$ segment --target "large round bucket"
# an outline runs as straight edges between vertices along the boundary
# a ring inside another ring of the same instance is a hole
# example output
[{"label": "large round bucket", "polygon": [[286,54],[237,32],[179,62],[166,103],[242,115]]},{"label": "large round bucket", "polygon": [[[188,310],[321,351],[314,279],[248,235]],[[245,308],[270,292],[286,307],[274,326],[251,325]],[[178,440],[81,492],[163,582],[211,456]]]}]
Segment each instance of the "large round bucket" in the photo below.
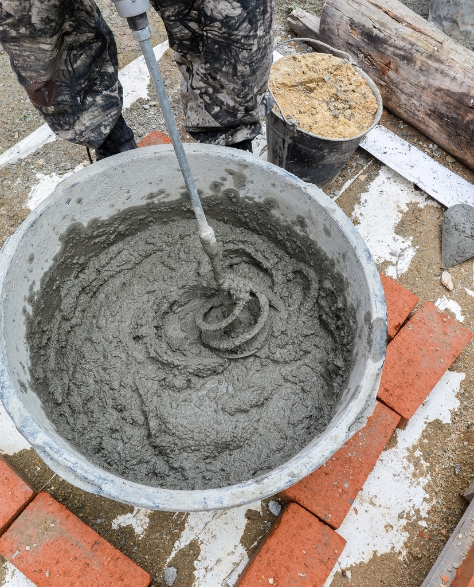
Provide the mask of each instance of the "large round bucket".
[{"label": "large round bucket", "polygon": [[372,125],[362,133],[352,138],[344,139],[322,137],[305,131],[283,118],[273,108],[268,114],[266,120],[266,126],[268,149],[268,161],[294,174],[304,181],[322,187],[329,184],[335,180],[356,149],[367,134],[380,120],[383,109],[382,99],[378,88],[365,72],[353,64],[354,68],[363,78],[371,89],[377,101],[378,109]]},{"label": "large round bucket", "polygon": [[[350,302],[356,321],[355,345],[349,374],[332,419],[325,430],[289,460],[268,473],[232,486],[203,490],[170,490],[165,486],[153,487],[121,478],[92,463],[61,436],[46,414],[39,398],[30,387],[28,368],[30,364],[29,348],[26,339],[26,316],[31,310],[30,301],[62,245],[61,237],[73,223],[87,225],[93,221],[109,219],[119,212],[139,207],[146,212],[153,186],[160,186],[153,197],[153,206],[182,200],[183,181],[172,146],[151,147],[121,154],[83,169],[62,182],[51,195],[33,211],[13,236],[9,238],[0,255],[0,398],[17,428],[49,466],[67,481],[84,490],[138,507],[172,511],[193,511],[226,508],[251,502],[275,494],[297,482],[320,466],[363,426],[373,410],[385,356],[387,329],[385,298],[377,270],[370,253],[356,229],[340,209],[316,187],[306,184],[284,171],[241,151],[205,145],[186,145],[186,151],[205,207],[207,198],[216,198],[216,179],[227,178],[231,184],[233,196],[259,205],[263,202],[271,202],[271,213],[275,221],[291,227],[302,237],[312,239],[327,254],[335,271],[344,277],[345,296]],[[209,210],[210,224],[214,218]]]}]

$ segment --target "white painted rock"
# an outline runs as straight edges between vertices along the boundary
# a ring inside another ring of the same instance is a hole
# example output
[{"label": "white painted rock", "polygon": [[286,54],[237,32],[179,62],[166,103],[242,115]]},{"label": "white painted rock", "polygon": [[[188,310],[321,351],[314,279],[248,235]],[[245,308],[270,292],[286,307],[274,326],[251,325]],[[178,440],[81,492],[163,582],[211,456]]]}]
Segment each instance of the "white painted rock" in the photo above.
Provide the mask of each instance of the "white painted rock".
[{"label": "white painted rock", "polygon": [[174,567],[167,567],[164,571],[164,576],[165,582],[168,587],[172,587],[175,582],[177,578],[177,569]]},{"label": "white painted rock", "polygon": [[448,271],[444,271],[442,274],[441,278],[441,282],[444,287],[451,291],[454,289],[454,286],[452,277]]},{"label": "white painted rock", "polygon": [[271,513],[276,516],[278,516],[280,513],[282,508],[280,504],[277,502],[273,500],[272,500],[268,502],[268,508]]}]

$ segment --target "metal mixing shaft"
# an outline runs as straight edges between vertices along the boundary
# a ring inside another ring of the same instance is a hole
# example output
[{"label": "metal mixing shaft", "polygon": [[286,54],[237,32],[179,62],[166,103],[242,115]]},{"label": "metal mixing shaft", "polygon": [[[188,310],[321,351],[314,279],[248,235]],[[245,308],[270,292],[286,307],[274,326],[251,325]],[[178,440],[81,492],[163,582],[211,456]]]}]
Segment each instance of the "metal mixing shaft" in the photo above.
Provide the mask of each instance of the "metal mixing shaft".
[{"label": "metal mixing shaft", "polygon": [[[220,300],[224,308],[225,319],[219,327],[231,329],[236,323],[243,299],[237,292],[245,290],[245,299],[255,290],[246,283],[244,288],[235,286],[238,278],[226,276],[214,231],[207,221],[171,107],[169,101],[163,80],[156,60],[151,42],[151,33],[146,12],[150,7],[149,0],[112,0],[116,5],[119,15],[127,19],[134,38],[139,42],[152,80],[159,99],[162,111],[187,189],[198,226],[200,240],[203,249],[210,261],[217,286]],[[263,301],[264,295],[259,292],[254,292],[258,299],[262,301],[262,314],[261,318],[253,329],[251,334],[244,337],[247,341],[256,336],[262,329],[268,317],[268,312],[263,311],[267,304]],[[235,343],[227,342],[226,349],[241,345],[243,338],[241,333],[236,338]],[[198,326],[205,332],[207,328],[202,318],[198,318]],[[217,344],[208,343],[214,348],[221,350]],[[232,321],[226,318],[232,316]]]},{"label": "metal mixing shaft", "polygon": [[[163,114],[179,164],[192,204],[193,209],[198,225],[199,235],[203,249],[210,260],[216,282],[220,290],[225,287],[225,276],[214,231],[207,221],[202,205],[190,168],[176,123],[168,98],[162,77],[156,60],[151,42],[151,34],[146,13],[133,17],[127,17],[134,39],[139,42],[149,71],[160,102]],[[141,0],[129,0],[136,10],[140,7],[134,7]],[[117,8],[125,1],[117,2]]]}]

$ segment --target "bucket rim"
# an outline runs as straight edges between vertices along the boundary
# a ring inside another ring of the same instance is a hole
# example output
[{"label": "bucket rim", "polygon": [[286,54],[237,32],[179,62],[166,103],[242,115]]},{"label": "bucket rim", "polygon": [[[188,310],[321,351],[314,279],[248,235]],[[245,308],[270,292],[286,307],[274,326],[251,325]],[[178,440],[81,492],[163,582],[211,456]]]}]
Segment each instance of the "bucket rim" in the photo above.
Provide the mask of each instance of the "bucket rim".
[{"label": "bucket rim", "polygon": [[[199,490],[176,490],[149,486],[120,477],[92,463],[64,440],[60,443],[46,432],[27,409],[15,388],[8,372],[4,346],[5,341],[3,303],[0,307],[0,399],[16,427],[53,471],[69,482],[83,490],[134,506],[153,510],[189,512],[231,508],[244,505],[275,495],[299,481],[324,463],[354,434],[363,427],[374,408],[387,346],[387,315],[384,292],[376,266],[368,248],[356,228],[340,208],[316,186],[304,182],[288,172],[245,152],[222,147],[189,143],[185,148],[192,164],[193,155],[211,157],[220,156],[229,161],[266,170],[282,181],[296,183],[306,198],[314,200],[329,214],[355,251],[368,285],[368,297],[374,333],[367,345],[367,357],[359,385],[362,390],[345,408],[334,425],[333,418],[324,432],[317,438],[318,442],[308,449],[309,444],[287,461],[263,475],[227,487]],[[174,159],[173,145],[160,145],[127,152],[94,164],[75,173],[61,182],[52,194],[37,207],[7,241],[0,252],[0,300],[8,294],[4,289],[9,266],[28,231],[50,207],[54,207],[75,184],[83,179],[98,176],[106,169],[115,170],[136,158],[149,158],[154,164],[160,156],[170,155]]]}]

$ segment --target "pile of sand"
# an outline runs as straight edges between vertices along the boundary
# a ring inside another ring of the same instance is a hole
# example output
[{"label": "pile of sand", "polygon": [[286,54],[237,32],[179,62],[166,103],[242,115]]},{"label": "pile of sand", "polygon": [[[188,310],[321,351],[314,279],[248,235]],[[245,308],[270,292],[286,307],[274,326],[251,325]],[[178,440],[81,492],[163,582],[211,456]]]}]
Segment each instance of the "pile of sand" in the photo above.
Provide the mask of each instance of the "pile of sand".
[{"label": "pile of sand", "polygon": [[[287,56],[281,59],[272,67],[269,84],[271,90],[283,111],[286,118],[293,117],[297,122],[300,129],[321,136],[331,138],[349,138],[359,135],[370,127],[374,121],[378,106],[375,96],[369,86],[352,65],[339,58],[327,54],[311,53],[309,54]],[[275,105],[274,111],[280,113]]]}]

